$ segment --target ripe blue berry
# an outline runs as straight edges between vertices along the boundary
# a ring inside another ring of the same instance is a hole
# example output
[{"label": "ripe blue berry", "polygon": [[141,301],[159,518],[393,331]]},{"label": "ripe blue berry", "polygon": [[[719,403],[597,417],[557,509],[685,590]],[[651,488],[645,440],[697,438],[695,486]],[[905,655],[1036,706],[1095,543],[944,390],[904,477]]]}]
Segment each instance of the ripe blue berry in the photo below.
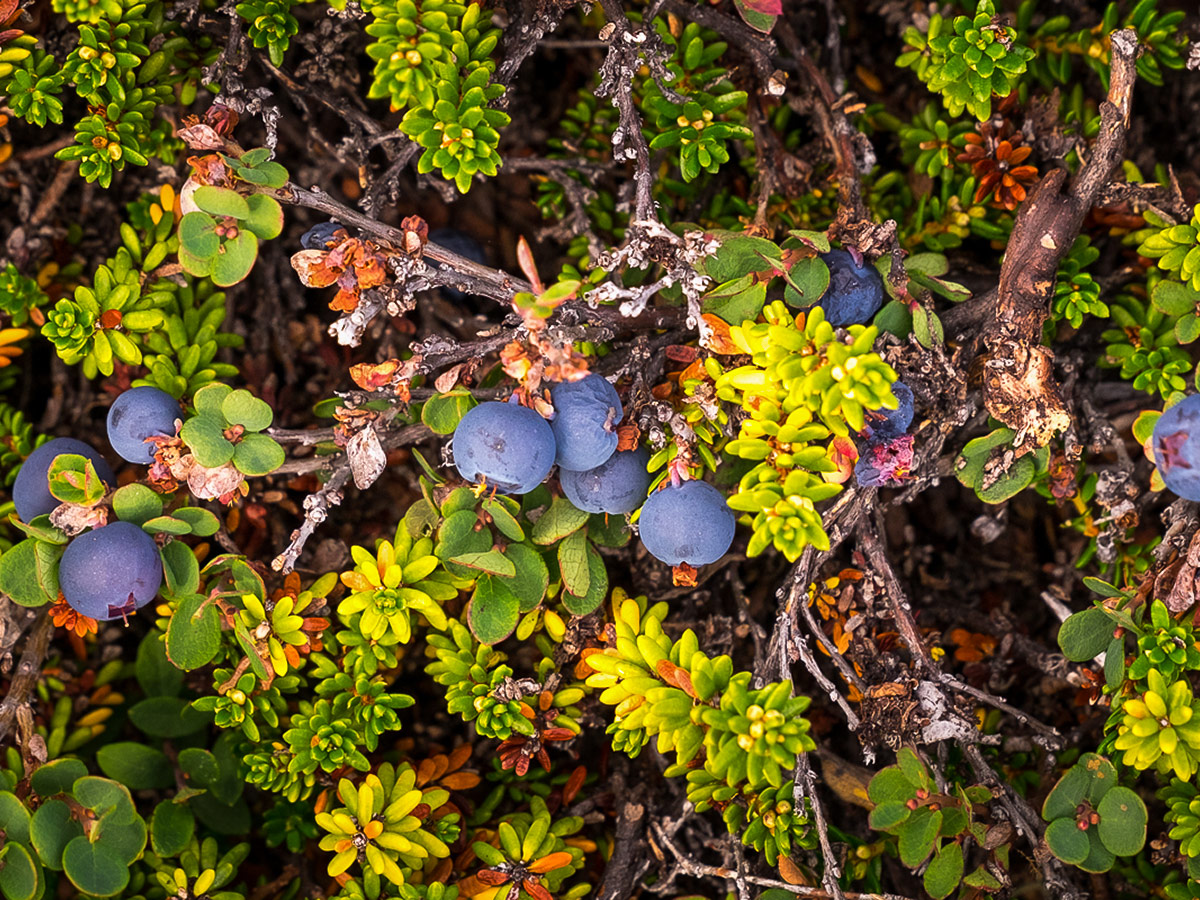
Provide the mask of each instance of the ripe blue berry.
[{"label": "ripe blue berry", "polygon": [[615,428],[623,415],[623,409],[615,388],[601,376],[593,373],[576,382],[562,382],[551,388],[551,400],[556,412],[551,424],[557,444],[557,464],[564,470],[585,471],[595,468],[608,460],[616,450],[619,439]]},{"label": "ripe blue berry", "polygon": [[124,459],[130,462],[148,465],[154,462],[155,444],[145,442],[148,437],[159,435],[175,436],[175,420],[181,417],[181,410],[178,402],[170,395],[154,387],[144,386],[130,389],[119,395],[110,408],[107,419],[107,432],[109,441],[115,451]]},{"label": "ripe blue berry", "polygon": [[894,410],[882,409],[867,411],[866,422],[872,439],[879,439],[895,437],[905,433],[911,424],[914,416],[914,396],[910,388],[899,380],[891,385],[894,394],[899,402],[898,408]]},{"label": "ripe blue berry", "polygon": [[535,489],[545,478],[554,464],[555,440],[549,424],[535,411],[512,402],[490,401],[476,406],[463,417],[452,436],[452,448],[456,467],[463,478],[471,482],[483,482],[507,493],[523,494]]},{"label": "ripe blue berry", "polygon": [[1200,395],[1191,395],[1164,411],[1153,429],[1152,446],[1156,465],[1167,487],[1180,497],[1190,500],[1200,500]]},{"label": "ripe blue berry", "polygon": [[830,270],[830,282],[819,304],[823,309],[827,322],[836,327],[840,327],[868,322],[882,306],[884,298],[884,287],[882,277],[874,266],[865,261],[859,266],[848,251],[835,249],[821,256]]},{"label": "ripe blue berry", "polygon": [[77,612],[101,621],[120,618],[149,603],[157,593],[163,579],[163,565],[154,539],[135,524],[123,521],[117,521],[76,537],[66,548],[59,566],[59,583],[64,599]]},{"label": "ripe blue berry", "polygon": [[320,223],[314,226],[302,236],[300,241],[303,248],[309,250],[327,250],[330,243],[336,243],[335,234],[340,230],[344,230],[343,226],[336,222],[331,221]]},{"label": "ripe blue berry", "polygon": [[[483,248],[477,240],[464,232],[451,228],[433,229],[429,234],[430,241],[474,262],[481,265],[486,264],[487,259]],[[444,285],[439,288],[450,299],[461,302],[469,295],[456,288],[448,285]]]},{"label": "ripe blue berry", "polygon": [[647,468],[649,452],[640,446],[632,450],[616,452],[604,463],[598,467],[584,472],[560,469],[559,477],[563,492],[576,508],[590,513],[624,514],[634,512],[645,500],[650,478]]},{"label": "ripe blue berry", "polygon": [[71,438],[59,438],[50,441],[33,451],[21,467],[13,486],[13,498],[19,518],[26,523],[41,515],[48,514],[61,504],[50,492],[48,482],[48,471],[55,457],[62,454],[74,454],[81,455],[91,460],[101,480],[110,487],[115,487],[116,479],[113,470],[96,450],[87,444]]},{"label": "ripe blue berry", "polygon": [[670,485],[650,495],[643,507],[638,522],[641,540],[651,555],[668,565],[675,566],[684,563],[697,567],[716,561],[730,548],[735,532],[736,520],[722,493],[707,482],[691,480],[676,486]]}]

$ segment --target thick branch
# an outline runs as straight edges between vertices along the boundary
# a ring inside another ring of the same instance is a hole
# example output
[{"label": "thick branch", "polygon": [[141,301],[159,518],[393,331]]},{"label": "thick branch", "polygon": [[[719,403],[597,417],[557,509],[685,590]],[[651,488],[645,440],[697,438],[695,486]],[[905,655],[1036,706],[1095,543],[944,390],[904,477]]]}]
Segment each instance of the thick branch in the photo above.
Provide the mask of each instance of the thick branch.
[{"label": "thick branch", "polygon": [[1057,268],[1077,237],[1085,217],[1117,169],[1123,156],[1139,47],[1135,30],[1125,29],[1113,34],[1110,91],[1101,108],[1102,126],[1089,159],[1068,189],[1066,170],[1054,170],[1034,189],[1018,214],[1001,269],[995,314],[983,336],[989,352],[984,377],[984,400],[990,413],[1018,432],[1015,445],[1022,453],[1047,444],[1052,437],[1067,428],[1071,420],[1052,373],[1053,352],[1041,345],[1042,327],[1050,308]]}]

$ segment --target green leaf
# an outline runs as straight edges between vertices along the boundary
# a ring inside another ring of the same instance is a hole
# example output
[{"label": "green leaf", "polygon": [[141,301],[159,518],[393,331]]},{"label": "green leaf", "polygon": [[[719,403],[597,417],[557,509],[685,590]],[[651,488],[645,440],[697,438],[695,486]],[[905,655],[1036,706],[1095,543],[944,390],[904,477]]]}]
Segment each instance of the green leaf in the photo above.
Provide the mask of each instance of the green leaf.
[{"label": "green leaf", "polygon": [[0,891],[7,900],[33,900],[43,892],[44,888],[41,868],[34,860],[25,846],[10,840],[0,852]]},{"label": "green leaf", "polygon": [[543,599],[549,584],[549,572],[545,561],[535,548],[525,543],[514,543],[507,546],[505,553],[516,569],[514,576],[502,578],[502,582],[518,597],[521,612],[526,612],[535,608]]},{"label": "green leaf", "polygon": [[76,781],[87,775],[87,768],[80,760],[72,758],[61,758],[42,765],[31,776],[31,786],[36,793],[43,798],[50,797],[55,794],[69,792]]},{"label": "green leaf", "polygon": [[220,648],[221,638],[220,614],[215,604],[207,602],[207,598],[198,594],[193,594],[181,600],[172,616],[167,628],[166,656],[176,667],[187,671],[209,664]]},{"label": "green leaf", "polygon": [[27,607],[39,607],[56,598],[49,597],[43,590],[38,580],[36,558],[38,541],[31,537],[18,543],[0,555],[0,590],[18,604]]},{"label": "green leaf", "polygon": [[448,435],[454,432],[464,415],[478,403],[466,389],[457,388],[444,394],[429,398],[421,409],[421,422],[437,434]]},{"label": "green leaf", "polygon": [[72,816],[71,808],[61,800],[52,798],[43,803],[33,814],[30,829],[31,842],[43,864],[53,870],[61,870],[63,851],[69,842],[82,834],[82,827]]},{"label": "green leaf", "polygon": [[99,476],[92,461],[84,456],[76,454],[60,454],[52,461],[47,474],[50,493],[61,502],[77,504],[90,507],[98,503],[105,496],[106,488]]},{"label": "green leaf", "polygon": [[242,474],[253,477],[267,475],[282,466],[286,459],[286,455],[281,446],[273,439],[264,434],[251,433],[243,436],[242,440],[234,446],[233,461],[235,466]]},{"label": "green leaf", "polygon": [[1094,607],[1069,616],[1063,623],[1059,630],[1058,643],[1064,654],[1070,660],[1076,662],[1087,662],[1106,649],[1113,637],[1114,623],[1102,610]]},{"label": "green leaf", "polygon": [[217,253],[221,241],[215,232],[216,221],[206,213],[194,211],[184,215],[180,222],[179,237],[181,248],[199,259],[209,259]]},{"label": "green leaf", "polygon": [[496,497],[484,499],[481,506],[492,518],[492,522],[501,533],[511,541],[524,541],[526,536],[523,529],[517,519],[505,504],[504,500]]},{"label": "green leaf", "polygon": [[202,185],[196,189],[193,195],[193,200],[198,207],[214,216],[232,217],[238,219],[244,219],[250,215],[250,209],[245,198],[233,190],[206,185]]},{"label": "green leaf", "polygon": [[956,842],[948,842],[939,849],[926,870],[924,877],[924,885],[927,892],[936,900],[942,900],[953,892],[958,886],[963,876],[964,862],[962,847]]},{"label": "green leaf", "polygon": [[194,833],[195,825],[194,816],[186,804],[165,799],[156,806],[150,822],[150,841],[154,853],[163,858],[175,856],[186,848]]},{"label": "green leaf", "polygon": [[593,611],[603,602],[608,590],[608,581],[606,568],[598,552],[590,544],[586,547],[589,570],[589,585],[587,593],[583,595],[576,595],[569,591],[564,590],[562,597],[563,605],[574,615],[585,615]]},{"label": "green leaf", "polygon": [[820,257],[812,257],[798,261],[789,271],[784,290],[784,299],[788,305],[799,308],[811,306],[819,300],[828,288],[830,277],[828,266]]},{"label": "green leaf", "polygon": [[267,161],[271,158],[271,152],[270,148],[264,147],[260,147],[245,151],[235,164],[237,168],[246,167],[255,167]]},{"label": "green leaf", "polygon": [[511,577],[516,574],[515,566],[506,556],[498,551],[490,549],[482,552],[474,552],[462,554],[453,558],[450,561],[469,568],[481,571],[488,574]]},{"label": "green leaf", "polygon": [[579,510],[563,497],[555,497],[550,506],[535,522],[532,531],[532,540],[538,545],[548,545],[562,539],[583,526],[588,521],[588,513]]},{"label": "green leaf", "polygon": [[1051,821],[1061,818],[1074,816],[1077,808],[1085,799],[1091,784],[1091,776],[1086,767],[1077,765],[1068,770],[1059,780],[1044,801],[1042,811],[1043,820]]},{"label": "green leaf", "polygon": [[[182,686],[184,678],[183,673],[168,660],[166,656],[164,643],[157,630],[151,630],[139,643],[135,665],[135,673],[140,687],[147,696],[177,696]],[[78,774],[86,774],[86,770]]]},{"label": "green leaf", "polygon": [[160,548],[160,554],[163,560],[167,590],[173,599],[195,593],[199,588],[199,567],[193,551],[188,545],[178,541],[173,541]]},{"label": "green leaf", "polygon": [[519,600],[503,582],[487,574],[477,580],[468,609],[468,622],[473,635],[483,644],[494,645],[508,637],[515,628],[519,615]]},{"label": "green leaf", "polygon": [[1090,829],[1087,833],[1089,841],[1089,855],[1082,863],[1077,864],[1079,868],[1086,872],[1097,873],[1105,872],[1112,868],[1115,861],[1115,855],[1103,845],[1098,833],[1098,829]]},{"label": "green leaf", "polygon": [[1047,827],[1044,835],[1047,845],[1055,856],[1062,861],[1071,865],[1078,865],[1086,860],[1090,852],[1090,842],[1087,832],[1081,831],[1073,817],[1064,817],[1053,820]]},{"label": "green leaf", "polygon": [[[129,717],[135,726],[147,735],[160,738],[177,738],[191,734],[205,727],[209,720],[209,717],[193,709],[187,701],[178,698],[166,697],[155,697],[145,699],[132,706],[129,711]],[[168,633],[168,658],[173,657],[169,631]],[[178,610],[171,620],[180,614]]]},{"label": "green leaf", "polygon": [[700,266],[705,274],[718,283],[723,283],[750,273],[754,273],[772,269],[777,262],[781,268],[781,251],[778,245],[768,239],[742,234],[728,234],[720,237],[721,244],[716,253],[702,260]]},{"label": "green leaf", "polygon": [[910,868],[918,867],[931,853],[938,836],[942,820],[942,811],[932,811],[927,807],[921,807],[914,811],[908,822],[899,832],[898,850],[901,861]]},{"label": "green leaf", "polygon": [[750,274],[718,285],[701,298],[701,308],[703,312],[714,314],[730,324],[740,325],[743,321],[757,318],[765,302],[767,286],[765,282],[755,282]]},{"label": "green leaf", "polygon": [[1134,856],[1141,850],[1145,842],[1147,823],[1147,810],[1145,804],[1135,792],[1125,786],[1115,786],[1104,795],[1097,808],[1100,819],[1098,834],[1105,848],[1117,856]]},{"label": "green leaf", "polygon": [[156,517],[147,521],[142,524],[143,530],[151,534],[187,535],[191,530],[190,526],[182,520],[167,515]]},{"label": "green leaf", "polygon": [[257,259],[258,239],[250,230],[242,230],[235,238],[224,240],[216,255],[212,259],[212,269],[211,276],[213,283],[219,287],[227,287],[242,281],[249,273]]},{"label": "green leaf", "polygon": [[39,585],[46,596],[54,600],[59,596],[60,588],[58,575],[60,562],[65,550],[64,546],[42,542],[38,542],[34,549],[35,570]]},{"label": "green leaf", "polygon": [[1,792],[0,797],[0,829],[5,833],[5,841],[30,845],[30,831],[31,815],[29,811],[16,795],[8,792]]},{"label": "green leaf", "polygon": [[1158,282],[1152,291],[1151,298],[1154,307],[1165,314],[1171,316],[1180,316],[1190,313],[1194,313],[1200,304],[1200,292],[1195,291],[1191,287],[1175,281],[1165,279]]},{"label": "green leaf", "polygon": [[189,785],[198,788],[207,788],[216,782],[220,776],[220,766],[215,755],[206,749],[198,747],[190,747],[180,751],[178,758],[179,767]]},{"label": "green leaf", "polygon": [[114,896],[123,890],[129,881],[130,871],[126,862],[101,845],[91,843],[86,836],[78,836],[68,843],[62,855],[63,871],[79,891],[99,897]]},{"label": "green leaf", "polygon": [[146,486],[134,483],[117,489],[112,498],[114,512],[119,519],[141,525],[146,521],[161,515],[163,507],[161,496]]},{"label": "green leaf", "polygon": [[189,448],[198,463],[207,468],[217,468],[232,460],[234,453],[234,445],[223,436],[224,426],[220,418],[207,414],[201,414],[188,419],[182,426],[180,437]]},{"label": "green leaf", "polygon": [[272,410],[266,402],[253,396],[248,390],[238,389],[229,393],[224,399],[221,405],[221,412],[225,420],[231,425],[241,425],[248,432],[260,432],[271,425],[273,418]]},{"label": "green leaf", "polygon": [[1180,317],[1176,322],[1174,328],[1175,335],[1180,344],[1186,345],[1195,342],[1200,336],[1200,316],[1193,313],[1189,313]]},{"label": "green leaf", "polygon": [[277,238],[282,231],[284,221],[282,208],[278,202],[272,198],[262,194],[253,194],[246,199],[250,214],[242,220],[241,225],[247,228],[257,237],[262,240]]},{"label": "green leaf", "polygon": [[870,812],[868,821],[871,828],[880,831],[892,831],[895,827],[908,820],[912,812],[905,801],[896,799],[885,801],[877,804]]},{"label": "green leaf", "polygon": [[1124,681],[1126,673],[1124,647],[1124,639],[1114,637],[1106,650],[1104,670],[1106,685],[1114,691],[1118,690]]},{"label": "green leaf", "polygon": [[97,763],[105,775],[118,781],[132,790],[146,790],[167,788],[174,784],[173,770],[170,760],[161,750],[136,742],[118,742],[103,746],[96,753]]},{"label": "green leaf", "polygon": [[205,537],[215,534],[219,529],[220,523],[217,517],[209,510],[198,507],[182,507],[173,511],[171,515],[175,518],[185,521],[190,525],[192,534]]},{"label": "green leaf", "polygon": [[210,417],[223,427],[222,410],[224,399],[234,390],[227,385],[219,383],[213,383],[200,388],[194,395],[193,401],[197,414]]},{"label": "green leaf", "polygon": [[898,766],[888,766],[876,773],[869,782],[867,791],[868,797],[873,803],[878,804],[893,801],[905,802],[915,796],[914,788],[905,776]]},{"label": "green leaf", "polygon": [[587,554],[588,543],[586,529],[578,529],[559,543],[557,554],[559,566],[565,590],[579,596],[587,595],[590,577]]}]

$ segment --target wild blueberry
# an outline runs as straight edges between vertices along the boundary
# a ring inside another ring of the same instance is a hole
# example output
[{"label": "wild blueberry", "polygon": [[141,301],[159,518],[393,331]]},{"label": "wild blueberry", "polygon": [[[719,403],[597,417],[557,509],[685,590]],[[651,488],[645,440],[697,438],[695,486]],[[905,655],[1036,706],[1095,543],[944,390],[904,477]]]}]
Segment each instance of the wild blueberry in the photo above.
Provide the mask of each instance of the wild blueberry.
[{"label": "wild blueberry", "polygon": [[[459,230],[451,228],[433,229],[429,234],[430,241],[474,262],[481,265],[486,264],[487,260],[484,249],[477,240],[468,234]],[[463,301],[468,295],[456,288],[448,285],[444,285],[439,289],[449,298],[458,302]]]},{"label": "wild blueberry", "polygon": [[478,405],[468,412],[459,423],[452,438],[452,448],[456,467],[463,478],[471,482],[483,482],[507,493],[523,494],[535,489],[545,478],[554,464],[555,450],[554,434],[545,419],[532,409],[513,403],[490,401]]},{"label": "wild blueberry", "polygon": [[317,224],[302,235],[300,241],[303,248],[307,250],[328,250],[328,244],[334,242],[334,236],[337,231],[344,230],[344,226],[336,222],[330,221]]},{"label": "wild blueberry", "polygon": [[59,438],[50,441],[33,451],[21,467],[13,486],[13,498],[19,518],[26,523],[40,515],[48,514],[60,505],[60,501],[53,497],[48,486],[48,471],[55,457],[62,454],[78,454],[90,459],[102,481],[110,487],[116,487],[116,479],[113,470],[98,452],[86,443],[70,438]]},{"label": "wild blueberry", "polygon": [[866,422],[872,439],[879,439],[895,437],[905,433],[911,424],[914,416],[914,396],[910,388],[902,382],[896,381],[890,386],[899,403],[896,410],[880,409],[866,412]]},{"label": "wild blueberry", "polygon": [[591,470],[607,461],[616,450],[619,439],[615,428],[623,415],[623,409],[615,388],[601,376],[593,373],[576,382],[562,382],[551,388],[551,400],[555,409],[555,415],[551,423],[557,445],[556,463],[563,469],[578,471]]},{"label": "wild blueberry", "polygon": [[624,514],[634,512],[645,500],[650,478],[647,468],[650,453],[641,446],[632,450],[616,452],[605,462],[596,468],[581,472],[560,468],[559,478],[564,494],[578,509],[591,513]]},{"label": "wild blueberry", "polygon": [[836,249],[822,255],[830,271],[830,282],[819,304],[823,309],[827,321],[835,327],[839,327],[868,322],[882,306],[884,298],[884,287],[882,277],[874,266],[864,260],[862,265],[858,265],[848,251]]},{"label": "wild blueberry", "polygon": [[1152,436],[1152,447],[1156,465],[1167,487],[1178,496],[1190,500],[1200,500],[1200,395],[1191,395],[1164,411],[1155,425]]},{"label": "wild blueberry", "polygon": [[65,549],[59,565],[59,583],[64,599],[77,612],[101,621],[120,618],[149,603],[157,593],[163,579],[163,566],[155,541],[137,525],[123,521],[115,521],[105,526],[83,534],[72,540]]},{"label": "wild blueberry", "polygon": [[690,479],[677,486],[670,485],[651,494],[642,509],[638,523],[641,540],[651,555],[668,565],[675,566],[684,563],[697,567],[716,561],[730,548],[735,532],[736,520],[722,493],[709,483]]},{"label": "wild blueberry", "polygon": [[155,444],[145,442],[148,437],[159,435],[175,436],[175,419],[181,418],[181,410],[178,402],[170,395],[154,387],[143,386],[129,389],[118,396],[110,408],[107,419],[107,431],[109,442],[121,457],[130,462],[148,465],[154,462]]}]

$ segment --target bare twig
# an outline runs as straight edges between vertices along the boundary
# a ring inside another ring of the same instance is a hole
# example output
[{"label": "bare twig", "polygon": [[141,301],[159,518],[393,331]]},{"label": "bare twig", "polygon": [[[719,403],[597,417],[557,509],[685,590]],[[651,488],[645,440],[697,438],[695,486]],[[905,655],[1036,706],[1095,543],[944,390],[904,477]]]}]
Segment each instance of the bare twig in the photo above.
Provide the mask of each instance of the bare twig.
[{"label": "bare twig", "polygon": [[47,608],[43,608],[38,614],[38,618],[26,639],[26,643],[8,691],[0,705],[0,741],[7,737],[19,710],[27,705],[42,671],[42,666],[48,651],[54,625]]}]

